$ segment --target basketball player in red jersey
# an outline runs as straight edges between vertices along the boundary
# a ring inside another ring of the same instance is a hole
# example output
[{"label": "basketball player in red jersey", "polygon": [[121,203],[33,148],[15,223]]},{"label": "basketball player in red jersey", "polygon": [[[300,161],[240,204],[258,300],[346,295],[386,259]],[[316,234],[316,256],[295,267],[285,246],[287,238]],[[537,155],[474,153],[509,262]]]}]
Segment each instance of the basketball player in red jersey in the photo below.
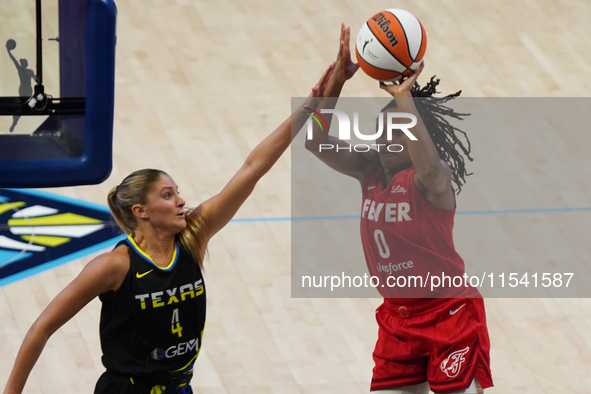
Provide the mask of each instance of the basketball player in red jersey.
[{"label": "basketball player in red jersey", "polygon": [[[390,140],[385,135],[376,141],[381,151],[358,152],[348,149],[349,145],[315,126],[312,138],[306,141],[306,148],[332,168],[359,181],[362,187],[361,232],[363,248],[370,273],[384,281],[384,272],[396,276],[422,276],[444,273],[449,276],[463,276],[465,264],[455,250],[452,237],[455,197],[452,181],[460,188],[466,174],[462,153],[470,154],[456,135],[460,131],[427,111],[417,109],[412,97],[429,96],[435,93],[438,80],[433,80],[421,90],[414,83],[424,68],[423,64],[412,75],[401,82],[387,85],[380,82],[380,87],[395,98],[381,112],[403,112],[415,115],[418,123],[410,130],[417,140],[412,142],[401,130],[394,130]],[[483,393],[483,389],[493,385],[489,364],[489,342],[483,301],[477,290],[465,286],[457,287],[449,286],[427,294],[422,290],[387,288],[383,293],[385,300],[376,313],[379,330],[379,336],[373,356],[375,364],[371,386],[372,392],[395,394],[428,393],[430,388],[436,393]],[[324,94],[326,101],[339,96],[344,83],[354,75],[359,67],[351,61],[349,47],[350,29],[343,26],[338,59]],[[331,144],[343,149],[319,150],[320,144]],[[438,104],[431,102],[432,109],[437,110]]]}]

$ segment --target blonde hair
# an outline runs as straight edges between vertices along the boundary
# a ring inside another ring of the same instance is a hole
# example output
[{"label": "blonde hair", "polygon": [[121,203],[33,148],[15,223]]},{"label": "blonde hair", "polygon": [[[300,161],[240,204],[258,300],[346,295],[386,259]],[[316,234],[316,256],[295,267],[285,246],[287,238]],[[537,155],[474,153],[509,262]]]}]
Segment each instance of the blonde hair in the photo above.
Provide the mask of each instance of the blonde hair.
[{"label": "blonde hair", "polygon": [[[148,195],[154,185],[162,176],[169,176],[165,171],[154,169],[144,169],[133,172],[129,175],[117,186],[111,189],[107,199],[110,210],[115,220],[124,233],[128,234],[132,234],[137,227],[138,223],[136,218],[132,211],[132,207],[137,204],[144,205],[147,203]],[[182,244],[184,248],[190,252],[194,260],[203,268],[202,257],[206,251],[205,224],[201,215],[195,208],[187,208],[185,211],[186,226],[177,236],[177,240]]]}]

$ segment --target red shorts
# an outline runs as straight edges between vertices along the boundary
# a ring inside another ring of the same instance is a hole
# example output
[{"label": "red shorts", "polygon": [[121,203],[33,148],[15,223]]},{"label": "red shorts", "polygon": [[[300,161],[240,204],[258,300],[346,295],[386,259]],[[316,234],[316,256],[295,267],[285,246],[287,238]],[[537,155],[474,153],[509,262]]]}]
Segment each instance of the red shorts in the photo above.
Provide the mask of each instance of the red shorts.
[{"label": "red shorts", "polygon": [[489,352],[490,346],[483,300],[479,298],[442,298],[422,301],[413,304],[401,306],[386,301],[376,310],[376,318],[379,326],[378,339],[373,356],[375,363],[371,385],[371,391],[392,389],[428,381],[432,391],[436,393],[447,393],[467,389],[476,376],[483,389],[492,386]]}]

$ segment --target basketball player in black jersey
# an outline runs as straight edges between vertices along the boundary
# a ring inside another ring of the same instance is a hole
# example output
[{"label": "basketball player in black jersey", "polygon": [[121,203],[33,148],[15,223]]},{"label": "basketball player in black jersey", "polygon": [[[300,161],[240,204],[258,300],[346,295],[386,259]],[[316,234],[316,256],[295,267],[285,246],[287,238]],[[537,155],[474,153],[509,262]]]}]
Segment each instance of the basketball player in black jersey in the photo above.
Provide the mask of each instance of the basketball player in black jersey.
[{"label": "basketball player in black jersey", "polygon": [[107,370],[100,378],[95,389],[96,394],[132,394],[192,393],[190,382],[193,364],[199,352],[205,319],[206,294],[201,269],[207,244],[210,238],[226,225],[251,193],[256,183],[273,165],[287,148],[292,140],[292,121],[296,130],[300,130],[308,118],[302,107],[319,108],[324,100],[319,100],[334,66],[334,62],[325,72],[304,104],[251,152],[244,164],[220,193],[191,210],[187,209],[174,180],[164,172],[157,170],[140,170],[131,174],[109,193],[108,202],[113,215],[120,226],[129,237],[110,252],[96,257],[81,272],[48,306],[29,330],[19,351],[4,394],[21,393],[33,367],[50,336],[94,298],[99,296],[102,302],[100,330],[103,363]]}]

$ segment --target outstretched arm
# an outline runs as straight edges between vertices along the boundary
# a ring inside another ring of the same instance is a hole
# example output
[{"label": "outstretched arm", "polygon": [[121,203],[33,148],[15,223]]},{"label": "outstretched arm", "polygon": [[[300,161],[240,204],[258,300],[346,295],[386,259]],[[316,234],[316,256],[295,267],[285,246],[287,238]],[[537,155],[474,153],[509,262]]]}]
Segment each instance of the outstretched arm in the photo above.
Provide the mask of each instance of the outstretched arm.
[{"label": "outstretched arm", "polygon": [[122,257],[115,251],[99,256],[92,260],[70,284],[56,296],[33,324],[27,333],[20,348],[8,381],[4,390],[4,394],[17,394],[22,392],[28,377],[34,365],[37,361],[50,336],[77,313],[89,302],[101,293],[118,288],[122,282],[129,268],[129,260]]},{"label": "outstretched arm", "polygon": [[417,141],[409,140],[407,146],[412,162],[417,171],[414,178],[415,185],[434,205],[446,209],[454,209],[455,201],[453,190],[451,186],[452,178],[451,170],[445,161],[441,160],[434,144],[418,112],[411,94],[411,89],[424,67],[424,61],[413,74],[402,82],[390,84],[380,83],[380,88],[388,92],[395,98],[397,106],[400,111],[414,114],[417,119],[417,125],[411,129]]},{"label": "outstretched arm", "polygon": [[195,210],[195,214],[202,215],[207,233],[206,238],[210,238],[228,223],[240,207],[252,192],[256,184],[262,176],[268,172],[290,144],[295,135],[292,136],[292,130],[300,130],[308,118],[303,107],[317,108],[320,101],[319,96],[325,89],[327,80],[333,69],[332,64],[324,73],[305,102],[289,117],[283,122],[251,152],[242,166],[220,193],[204,202]]},{"label": "outstretched arm", "polygon": [[17,68],[18,69],[22,68],[21,67],[18,62],[14,56],[11,52],[11,50],[7,48],[8,53],[13,62]]},{"label": "outstretched arm", "polygon": [[[332,115],[326,116],[327,130],[316,124],[313,125],[313,132],[312,139],[306,141],[306,148],[326,164],[337,171],[355,178],[361,182],[367,173],[372,170],[372,165],[377,165],[377,152],[371,151],[362,153],[349,150],[349,144],[329,134]],[[352,62],[350,51],[350,41],[351,29],[342,24],[340,40],[335,69],[328,82],[325,92],[322,108],[331,109],[335,107],[345,82],[353,76],[360,66]],[[331,146],[335,148],[321,150],[322,146]]]}]

